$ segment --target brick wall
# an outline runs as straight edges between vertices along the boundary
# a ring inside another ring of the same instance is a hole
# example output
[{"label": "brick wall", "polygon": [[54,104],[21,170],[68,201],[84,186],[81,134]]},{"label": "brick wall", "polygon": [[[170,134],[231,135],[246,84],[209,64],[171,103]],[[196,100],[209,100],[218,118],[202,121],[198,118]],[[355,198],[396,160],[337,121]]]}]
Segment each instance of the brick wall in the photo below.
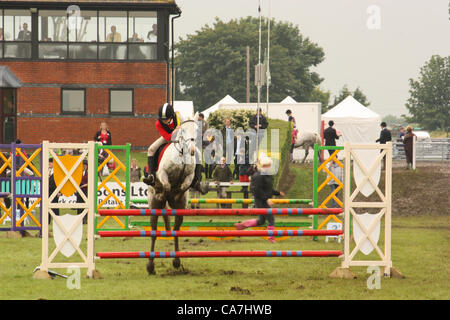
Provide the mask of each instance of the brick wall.
[{"label": "brick wall", "polygon": [[[0,61],[0,65],[7,65],[16,76],[23,82],[24,86],[17,90],[17,137],[25,143],[39,143],[44,140],[55,142],[84,142],[92,139],[101,122],[105,121],[110,128],[114,144],[119,145],[130,143],[134,146],[148,146],[157,136],[156,130],[154,126],[155,120],[148,115],[156,115],[158,109],[166,100],[166,64],[159,62],[144,63],[82,62]],[[61,86],[73,86],[86,87],[86,116],[68,117],[61,116]],[[134,89],[134,115],[128,116],[109,115],[109,86],[124,85]],[[139,85],[151,88],[134,88]]]}]

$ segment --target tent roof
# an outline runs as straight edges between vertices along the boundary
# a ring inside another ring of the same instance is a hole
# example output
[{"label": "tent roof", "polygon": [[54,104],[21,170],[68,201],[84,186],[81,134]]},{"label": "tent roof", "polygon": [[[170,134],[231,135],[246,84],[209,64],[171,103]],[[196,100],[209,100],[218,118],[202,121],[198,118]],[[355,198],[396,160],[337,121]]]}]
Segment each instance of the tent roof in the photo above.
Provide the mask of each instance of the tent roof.
[{"label": "tent roof", "polygon": [[280,102],[281,103],[291,104],[295,103],[295,104],[297,103],[292,97],[288,96],[285,99]]},{"label": "tent roof", "polygon": [[219,109],[220,104],[231,104],[238,103],[236,100],[229,95],[226,95],[226,96],[214,105],[210,107],[202,112],[204,114],[205,118],[209,118],[207,117],[213,112]]},{"label": "tent roof", "polygon": [[332,109],[322,115],[323,118],[350,118],[371,119],[377,119],[382,118],[378,114],[369,109],[363,105],[351,96],[350,95]]},{"label": "tent roof", "polygon": [[17,77],[8,67],[9,66],[0,66],[0,88],[17,88],[22,87],[22,83]]}]

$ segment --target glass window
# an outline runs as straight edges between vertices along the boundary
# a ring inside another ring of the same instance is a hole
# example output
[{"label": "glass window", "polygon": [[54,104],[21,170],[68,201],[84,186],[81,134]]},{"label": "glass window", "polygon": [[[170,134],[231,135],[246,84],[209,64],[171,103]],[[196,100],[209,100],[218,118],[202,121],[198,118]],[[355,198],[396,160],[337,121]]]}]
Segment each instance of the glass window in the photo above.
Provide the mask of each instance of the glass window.
[{"label": "glass window", "polygon": [[62,113],[84,113],[85,111],[85,92],[84,90],[74,89],[62,89]]},{"label": "glass window", "polygon": [[69,17],[68,15],[69,42],[97,42],[97,38],[98,34],[97,29],[97,11],[72,11],[69,6],[68,11]]},{"label": "glass window", "polygon": [[39,10],[39,41],[48,42],[67,42],[67,33],[68,29],[67,20],[67,15],[66,11],[46,10]]},{"label": "glass window", "polygon": [[122,42],[126,42],[127,28],[127,12],[121,11],[99,11],[99,42],[114,42],[118,43]]},{"label": "glass window", "polygon": [[29,10],[4,10],[3,27],[3,34],[5,41],[3,49],[4,58],[31,58],[31,15]]},{"label": "glass window", "polygon": [[31,14],[29,10],[4,10],[4,32],[5,40],[10,41],[31,41]]},{"label": "glass window", "polygon": [[132,113],[133,111],[133,90],[110,90],[110,112],[113,113]]},{"label": "glass window", "polygon": [[157,42],[157,14],[154,10],[153,12],[129,12],[128,25],[128,42]]}]

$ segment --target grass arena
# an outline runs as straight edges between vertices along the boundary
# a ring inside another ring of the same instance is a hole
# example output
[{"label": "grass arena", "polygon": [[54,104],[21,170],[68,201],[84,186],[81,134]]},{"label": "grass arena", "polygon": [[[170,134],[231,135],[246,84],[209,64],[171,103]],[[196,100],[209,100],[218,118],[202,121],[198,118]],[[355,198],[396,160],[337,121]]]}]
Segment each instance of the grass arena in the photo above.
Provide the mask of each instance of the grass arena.
[{"label": "grass arena", "polygon": [[[449,297],[448,256],[448,217],[435,212],[421,215],[405,215],[396,211],[396,194],[402,203],[403,196],[393,186],[398,174],[393,166],[388,165],[381,175],[379,190],[383,196],[365,198],[351,197],[351,192],[358,188],[352,181],[344,193],[343,202],[352,205],[364,201],[364,205],[383,210],[382,214],[365,225],[356,213],[360,209],[329,209],[311,208],[311,202],[283,200],[272,209],[240,208],[246,201],[224,201],[233,208],[217,209],[218,202],[210,192],[204,200],[195,200],[190,203],[201,205],[201,209],[167,210],[130,209],[131,199],[116,208],[98,208],[95,200],[95,174],[102,165],[95,165],[95,145],[77,144],[72,147],[84,148],[89,163],[95,170],[89,170],[91,184],[84,204],[72,204],[70,208],[49,202],[49,197],[43,196],[39,206],[25,209],[17,216],[11,215],[17,227],[1,233],[4,252],[0,273],[6,285],[0,294],[0,298],[37,299],[123,299],[262,299],[284,300],[301,299],[423,299],[445,299]],[[279,186],[286,191],[286,199],[314,198],[311,189],[314,166],[308,165],[291,165],[289,172],[295,180],[287,186],[284,178]],[[232,226],[247,216],[259,214],[276,214],[276,228],[272,233],[263,226],[238,231]],[[145,224],[151,215],[185,216],[179,231],[166,231],[162,225],[155,231]],[[39,153],[40,146],[28,146],[33,157],[28,163],[42,169],[42,177],[47,174],[48,157],[39,159],[40,152],[58,157],[53,148],[62,147],[57,144],[44,143]],[[125,180],[129,154],[125,147],[110,151],[117,164],[116,173],[123,171],[121,175],[107,177],[96,182],[99,186],[107,180]],[[331,215],[343,222],[343,230],[317,230],[314,226],[314,216],[321,222]],[[73,217],[70,224],[56,220],[61,217],[53,214],[55,207]],[[155,275],[148,275],[143,260],[155,258]],[[155,251],[149,251],[151,237],[158,237]],[[64,173],[74,173],[77,163],[72,161],[73,167],[65,166]],[[174,236],[180,239],[179,251],[173,251]],[[372,247],[368,256],[359,250],[370,243]],[[171,260],[181,257],[181,266],[175,269]],[[311,183],[306,192],[298,190],[307,180]],[[20,200],[29,195],[22,191],[14,195]],[[45,195],[46,182],[43,178],[41,195]],[[325,201],[329,195],[318,195],[318,201]],[[372,233],[379,221],[378,238]],[[268,236],[275,236],[274,244],[267,241]],[[60,181],[71,182],[71,177],[67,176]],[[424,289],[419,292],[413,289],[420,285]],[[87,224],[82,224],[83,216],[87,216]],[[373,281],[374,276],[379,276],[380,282]],[[84,210],[81,214],[73,214],[78,210]],[[352,154],[351,146],[345,152]],[[2,221],[7,220],[3,211]],[[389,156],[389,147],[384,150]],[[326,174],[318,178],[325,180]]]}]

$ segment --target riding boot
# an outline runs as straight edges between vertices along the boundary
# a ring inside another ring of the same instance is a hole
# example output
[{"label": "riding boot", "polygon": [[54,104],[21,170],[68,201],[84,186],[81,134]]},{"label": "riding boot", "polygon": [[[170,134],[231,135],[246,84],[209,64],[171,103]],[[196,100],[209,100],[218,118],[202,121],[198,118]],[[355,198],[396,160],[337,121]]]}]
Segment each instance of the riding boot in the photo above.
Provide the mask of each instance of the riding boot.
[{"label": "riding boot", "polygon": [[143,179],[143,182],[149,185],[153,186],[155,183],[155,174],[154,157],[152,156],[148,156],[148,176]]}]

